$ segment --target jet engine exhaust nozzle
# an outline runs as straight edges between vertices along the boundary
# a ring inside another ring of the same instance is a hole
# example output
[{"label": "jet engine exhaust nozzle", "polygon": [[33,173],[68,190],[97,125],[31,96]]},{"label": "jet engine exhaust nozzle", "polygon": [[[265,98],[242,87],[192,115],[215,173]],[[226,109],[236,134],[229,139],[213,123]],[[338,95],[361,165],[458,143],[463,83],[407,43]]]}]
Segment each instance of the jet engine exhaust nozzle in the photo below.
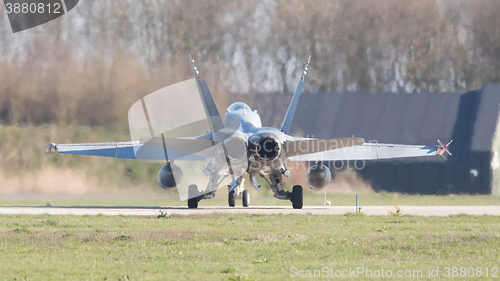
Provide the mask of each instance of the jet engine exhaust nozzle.
[{"label": "jet engine exhaust nozzle", "polygon": [[225,144],[226,149],[228,157],[233,160],[238,160],[242,159],[246,156],[247,146],[246,142],[243,139],[236,137],[228,140]]},{"label": "jet engine exhaust nozzle", "polygon": [[278,141],[279,139],[274,134],[268,133],[259,133],[250,137],[248,145],[249,155],[256,155],[259,160],[271,161],[277,158],[280,154],[281,149]]},{"label": "jet engine exhaust nozzle", "polygon": [[256,152],[257,156],[266,161],[270,161],[275,159],[278,156],[279,152],[279,144],[272,138],[263,138],[257,143]]}]

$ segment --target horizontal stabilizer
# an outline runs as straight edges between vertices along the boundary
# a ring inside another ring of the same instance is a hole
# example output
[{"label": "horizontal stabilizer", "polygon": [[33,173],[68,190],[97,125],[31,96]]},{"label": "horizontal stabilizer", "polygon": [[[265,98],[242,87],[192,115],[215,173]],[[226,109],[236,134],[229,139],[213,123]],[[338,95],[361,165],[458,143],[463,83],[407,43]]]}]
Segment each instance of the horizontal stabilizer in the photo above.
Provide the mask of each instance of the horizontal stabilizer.
[{"label": "horizontal stabilizer", "polygon": [[346,148],[346,147],[359,146],[364,144],[364,139],[360,138],[334,138],[330,139],[307,139],[288,141],[284,143],[287,155],[287,157],[290,157],[315,153]]}]

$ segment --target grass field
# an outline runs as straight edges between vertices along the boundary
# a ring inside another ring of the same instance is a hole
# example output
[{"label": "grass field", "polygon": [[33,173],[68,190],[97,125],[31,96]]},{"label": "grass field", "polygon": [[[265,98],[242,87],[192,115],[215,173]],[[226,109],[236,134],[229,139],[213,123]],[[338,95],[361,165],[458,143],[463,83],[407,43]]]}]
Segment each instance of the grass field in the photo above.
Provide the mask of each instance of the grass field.
[{"label": "grass field", "polygon": [[[327,273],[335,275],[336,270],[345,270],[361,268],[371,270],[375,274],[383,268],[386,275],[389,269],[392,274],[413,274],[412,279],[429,279],[429,268],[436,271],[441,279],[446,279],[446,267],[450,267],[450,276],[457,275],[461,280],[482,274],[482,279],[489,280],[500,265],[500,225],[497,217],[488,216],[416,217],[364,216],[349,213],[342,216],[280,215],[212,215],[172,216],[168,218],[147,217],[107,216],[56,216],[44,215],[36,216],[18,215],[0,216],[0,280],[47,280],[89,279],[95,280],[285,280],[296,274],[307,274],[307,270],[321,270],[325,267],[334,270]],[[375,279],[364,273],[360,273],[356,279]],[[470,276],[459,276],[467,269]],[[452,267],[458,267],[454,274]]]},{"label": "grass field", "polygon": [[[168,218],[115,216],[54,216],[0,215],[0,280],[204,280],[285,280],[296,274],[307,274],[307,270],[334,269],[328,275],[358,267],[375,271],[390,270],[395,277],[399,270],[410,270],[411,279],[429,279],[429,267],[442,278],[446,277],[446,267],[450,267],[449,276],[469,280],[471,275],[487,280],[493,278],[500,261],[500,225],[496,216],[411,217],[368,216],[349,214],[342,216],[282,215],[215,215],[172,216]],[[176,191],[163,192],[154,181],[161,164],[147,164],[138,161],[54,154],[45,156],[43,149],[44,141],[71,142],[94,142],[127,139],[126,130],[113,130],[66,125],[36,127],[0,126],[0,206],[75,206],[186,206],[186,201],[180,201]],[[402,206],[419,205],[500,205],[500,196],[482,195],[467,195],[425,196],[370,192],[363,188],[341,193],[329,188],[326,195],[333,205],[354,206],[357,192],[360,206],[391,205],[395,202]],[[261,193],[251,190],[251,205],[274,206],[291,205],[289,201],[276,200],[266,186]],[[304,205],[324,205],[325,193],[304,191]],[[200,206],[227,205],[227,190],[221,188],[214,200],[201,200]],[[348,186],[356,186],[348,179],[356,179],[352,174],[346,176]],[[467,276],[460,275],[462,267],[467,270]],[[359,280],[366,279],[366,273],[358,276]],[[452,267],[458,267],[454,275]]]}]

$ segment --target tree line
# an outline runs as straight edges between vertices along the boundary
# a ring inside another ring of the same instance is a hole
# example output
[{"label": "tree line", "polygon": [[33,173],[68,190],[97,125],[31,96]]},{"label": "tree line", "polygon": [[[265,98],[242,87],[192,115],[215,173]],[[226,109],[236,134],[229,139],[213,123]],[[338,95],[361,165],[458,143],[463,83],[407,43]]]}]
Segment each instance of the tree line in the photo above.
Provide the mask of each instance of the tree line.
[{"label": "tree line", "polygon": [[[464,91],[481,88],[485,83],[499,83],[500,74],[500,2],[493,0],[422,0],[418,1],[358,0],[267,0],[255,1],[235,0],[205,1],[129,0],[117,1],[82,1],[68,14],[44,25],[15,34],[11,32],[4,7],[0,6],[0,14],[5,14],[0,33],[0,124],[69,124],[114,126],[127,124],[127,109],[139,98],[162,87],[191,78],[187,54],[193,55],[201,77],[206,79],[222,111],[235,94],[250,95],[257,93],[280,92],[288,94],[294,90],[308,56],[312,55],[305,91],[314,93],[335,91],[392,92],[410,93],[425,91],[435,92]],[[273,110],[271,105],[260,110]]]}]

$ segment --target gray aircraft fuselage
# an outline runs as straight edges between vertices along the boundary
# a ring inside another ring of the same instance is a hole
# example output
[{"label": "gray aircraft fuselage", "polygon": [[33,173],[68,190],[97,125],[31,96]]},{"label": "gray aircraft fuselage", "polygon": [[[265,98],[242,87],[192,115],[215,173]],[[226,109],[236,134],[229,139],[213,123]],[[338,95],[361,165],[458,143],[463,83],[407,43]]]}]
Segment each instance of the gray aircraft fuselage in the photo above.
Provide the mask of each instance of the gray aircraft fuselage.
[{"label": "gray aircraft fuselage", "polygon": [[249,106],[240,102],[238,102],[231,105],[226,111],[224,118],[224,125],[229,128],[235,131],[231,137],[227,139],[222,131],[219,137],[217,132],[214,135],[214,139],[225,139],[225,143],[228,147],[230,142],[236,139],[245,143],[247,154],[245,161],[247,161],[249,174],[269,174],[275,172],[279,172],[284,166],[286,155],[283,144],[287,140],[295,139],[276,128],[268,127],[262,127],[261,119],[256,110],[252,111]]}]

